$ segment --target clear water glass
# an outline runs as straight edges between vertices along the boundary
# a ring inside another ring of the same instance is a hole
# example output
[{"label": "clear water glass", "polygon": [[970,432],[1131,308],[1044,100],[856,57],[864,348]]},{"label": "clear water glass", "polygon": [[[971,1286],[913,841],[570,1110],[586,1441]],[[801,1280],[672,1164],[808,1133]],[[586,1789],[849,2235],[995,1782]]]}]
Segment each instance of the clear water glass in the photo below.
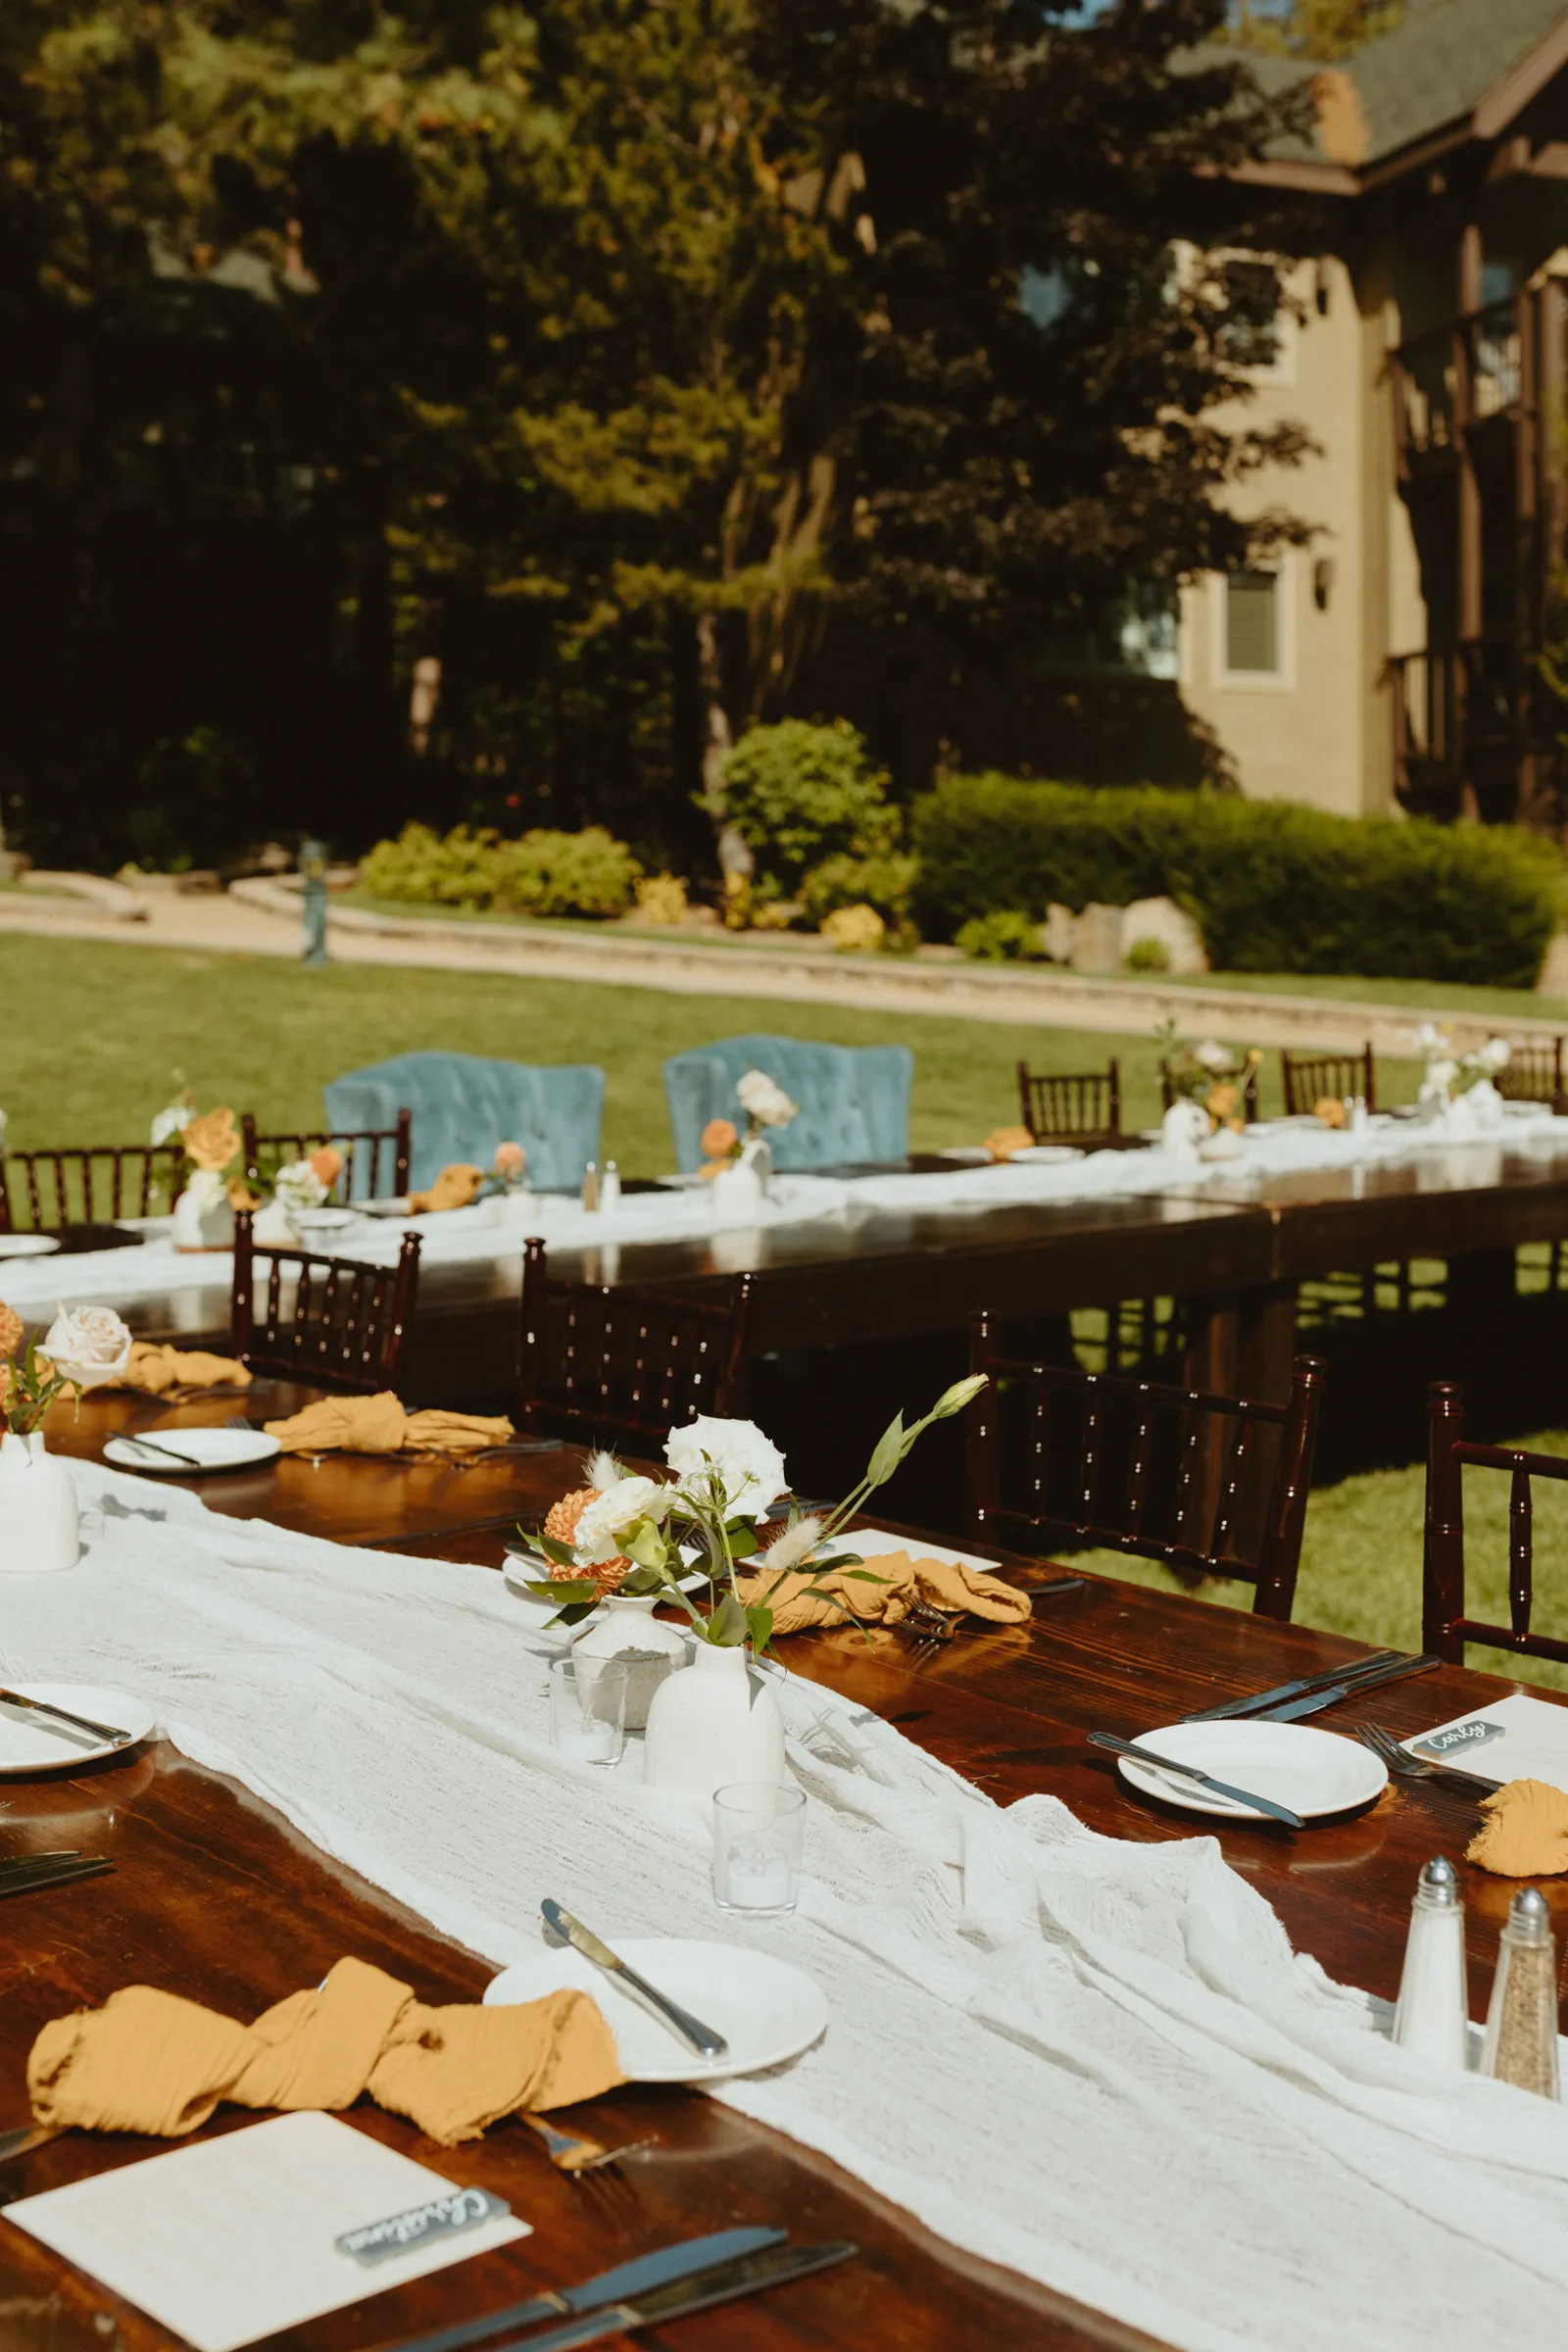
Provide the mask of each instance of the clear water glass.
[{"label": "clear water glass", "polygon": [[754,1784],[732,1784],[715,1791],[713,1802],[713,1891],[718,1909],[757,1916],[777,1916],[794,1912],[798,1906],[807,1798],[799,1788]]},{"label": "clear water glass", "polygon": [[612,1767],[619,1763],[624,1747],[628,1673],[620,1658],[595,1659],[574,1657],[553,1660],[550,1672],[551,1729],[553,1745],[561,1754],[593,1766]]}]

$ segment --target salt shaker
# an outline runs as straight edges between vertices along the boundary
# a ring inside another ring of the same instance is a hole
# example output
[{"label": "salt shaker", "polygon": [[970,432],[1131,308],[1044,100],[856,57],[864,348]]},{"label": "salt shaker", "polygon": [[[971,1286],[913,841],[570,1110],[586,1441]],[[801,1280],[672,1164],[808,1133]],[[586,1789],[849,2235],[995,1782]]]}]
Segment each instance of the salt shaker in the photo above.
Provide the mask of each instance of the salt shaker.
[{"label": "salt shaker", "polygon": [[1464,1939],[1464,1913],[1456,1871],[1446,1859],[1439,1856],[1423,1866],[1417,1883],[1394,2027],[1394,2040],[1433,2065],[1461,2072],[1466,2067],[1468,2011]]},{"label": "salt shaker", "polygon": [[1500,1937],[1498,1961],[1488,2013],[1482,2072],[1554,2100],[1559,2096],[1557,2020],[1556,1954],[1549,1908],[1544,1895],[1534,1887],[1514,1893]]},{"label": "salt shaker", "polygon": [[617,1163],[612,1159],[608,1159],[600,1182],[599,1208],[604,1213],[612,1213],[618,1209],[621,1195],[620,1180]]},{"label": "salt shaker", "polygon": [[600,1181],[597,1162],[590,1160],[586,1166],[582,1180],[581,1206],[585,1211],[596,1212],[600,1205]]}]

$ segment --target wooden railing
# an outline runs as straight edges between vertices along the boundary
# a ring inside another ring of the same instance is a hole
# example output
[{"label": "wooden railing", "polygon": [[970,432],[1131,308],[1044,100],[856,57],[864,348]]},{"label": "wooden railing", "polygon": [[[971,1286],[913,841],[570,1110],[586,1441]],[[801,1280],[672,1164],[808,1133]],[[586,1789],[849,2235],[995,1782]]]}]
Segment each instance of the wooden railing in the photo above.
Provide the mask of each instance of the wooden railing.
[{"label": "wooden railing", "polygon": [[1454,452],[1465,433],[1496,416],[1515,418],[1535,414],[1535,296],[1521,293],[1452,320],[1396,348],[1391,360],[1396,444],[1400,473],[1407,476],[1413,465]]}]

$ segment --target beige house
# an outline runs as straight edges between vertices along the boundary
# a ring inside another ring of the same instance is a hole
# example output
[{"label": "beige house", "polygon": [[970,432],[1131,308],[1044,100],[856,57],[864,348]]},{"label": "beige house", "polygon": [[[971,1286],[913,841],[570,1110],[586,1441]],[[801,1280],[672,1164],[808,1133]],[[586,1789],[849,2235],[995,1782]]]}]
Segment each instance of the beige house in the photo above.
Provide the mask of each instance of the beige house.
[{"label": "beige house", "polygon": [[1404,25],[1332,70],[1254,59],[1259,77],[1274,84],[1310,77],[1316,131],[1248,172],[1281,192],[1298,254],[1270,366],[1258,371],[1251,416],[1303,421],[1322,454],[1248,486],[1249,512],[1281,505],[1316,525],[1313,543],[1254,571],[1203,578],[1182,592],[1176,669],[1187,707],[1216,737],[1249,796],[1297,800],[1345,813],[1409,810],[1548,819],[1556,814],[1563,710],[1541,682],[1539,651],[1555,633],[1550,600],[1563,543],[1565,321],[1568,318],[1568,7],[1563,0],[1414,0]]}]

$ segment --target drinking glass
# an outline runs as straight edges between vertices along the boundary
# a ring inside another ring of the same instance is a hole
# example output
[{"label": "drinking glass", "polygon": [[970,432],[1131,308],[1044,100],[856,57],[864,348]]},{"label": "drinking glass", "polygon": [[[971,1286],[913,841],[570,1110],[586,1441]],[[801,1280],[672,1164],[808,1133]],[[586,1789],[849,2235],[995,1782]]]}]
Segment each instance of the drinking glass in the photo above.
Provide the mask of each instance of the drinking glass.
[{"label": "drinking glass", "polygon": [[805,1793],[796,1788],[753,1783],[730,1785],[715,1791],[713,1802],[713,1886],[716,1904],[721,1910],[759,1915],[780,1915],[793,1912],[798,1905],[806,1802]]},{"label": "drinking glass", "polygon": [[558,1751],[580,1762],[607,1767],[617,1765],[623,1753],[628,1672],[623,1660],[570,1657],[552,1661],[550,1686],[552,1741]]}]

